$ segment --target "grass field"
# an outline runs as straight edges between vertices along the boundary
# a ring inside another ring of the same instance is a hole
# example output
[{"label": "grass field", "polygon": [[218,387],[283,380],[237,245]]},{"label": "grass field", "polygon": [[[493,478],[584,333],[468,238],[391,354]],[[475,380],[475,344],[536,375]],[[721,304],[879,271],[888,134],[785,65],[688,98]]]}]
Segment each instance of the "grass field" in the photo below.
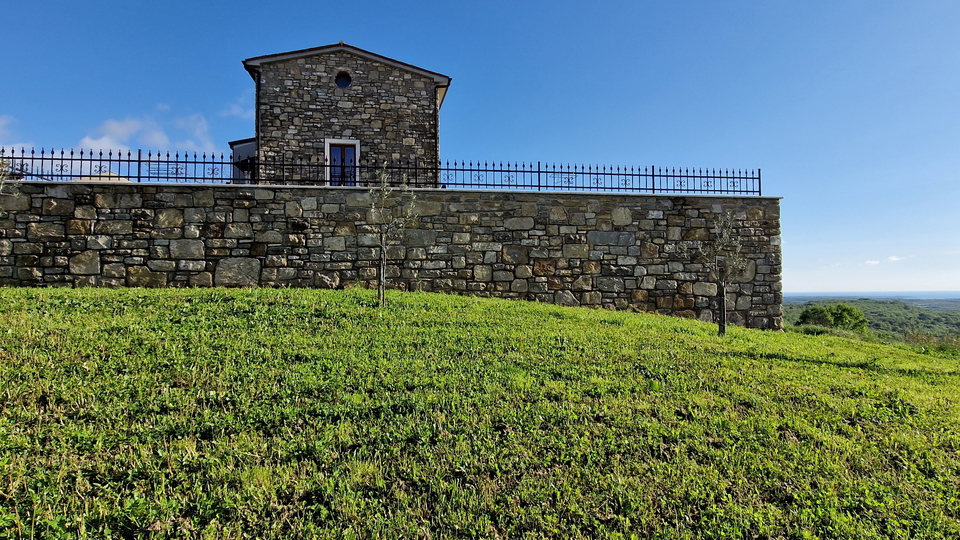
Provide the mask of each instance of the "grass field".
[{"label": "grass field", "polygon": [[715,326],[673,318],[430,294],[389,294],[386,308],[377,308],[373,291],[243,290],[0,290],[0,538],[427,538],[470,537],[751,538],[960,538],[960,372],[957,360],[910,348],[821,336],[733,329],[718,339]]}]

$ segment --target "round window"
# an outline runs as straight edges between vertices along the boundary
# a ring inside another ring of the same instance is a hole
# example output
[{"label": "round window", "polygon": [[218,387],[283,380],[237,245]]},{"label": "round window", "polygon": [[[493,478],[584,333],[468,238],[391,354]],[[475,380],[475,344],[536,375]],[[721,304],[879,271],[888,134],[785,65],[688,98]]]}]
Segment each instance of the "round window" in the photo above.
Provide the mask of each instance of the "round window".
[{"label": "round window", "polygon": [[352,82],[351,76],[345,72],[341,72],[337,74],[335,81],[336,85],[340,88],[346,88],[350,86]]}]

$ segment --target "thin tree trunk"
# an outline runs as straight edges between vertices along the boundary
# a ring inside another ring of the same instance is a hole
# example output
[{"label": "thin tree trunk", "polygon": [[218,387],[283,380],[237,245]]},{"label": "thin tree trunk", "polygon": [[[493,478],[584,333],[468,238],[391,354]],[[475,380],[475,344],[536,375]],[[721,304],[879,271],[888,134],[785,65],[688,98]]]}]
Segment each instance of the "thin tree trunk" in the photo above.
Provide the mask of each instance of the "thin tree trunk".
[{"label": "thin tree trunk", "polygon": [[726,289],[727,269],[725,260],[721,259],[717,261],[717,267],[719,280],[719,307],[718,330],[718,336],[725,336],[726,330],[727,318]]},{"label": "thin tree trunk", "polygon": [[379,237],[380,243],[380,256],[378,278],[378,297],[379,305],[382,306],[385,304],[385,277],[387,257],[387,240],[386,235],[381,225],[381,229]]}]

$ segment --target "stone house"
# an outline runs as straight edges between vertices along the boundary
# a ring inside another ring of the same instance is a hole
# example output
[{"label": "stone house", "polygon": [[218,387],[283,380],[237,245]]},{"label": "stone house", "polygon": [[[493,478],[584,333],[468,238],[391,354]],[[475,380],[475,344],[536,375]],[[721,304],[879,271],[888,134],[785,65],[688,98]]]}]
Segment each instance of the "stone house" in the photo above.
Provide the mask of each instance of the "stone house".
[{"label": "stone house", "polygon": [[[308,163],[303,183],[347,186],[364,184],[364,169],[373,170],[387,162],[415,168],[435,169],[439,162],[439,112],[451,81],[450,77],[380,55],[341,42],[333,45],[250,58],[242,62],[256,84],[256,134],[254,138],[231,142],[235,155],[242,159],[255,157],[260,167],[292,163]],[[437,184],[434,176],[428,177],[427,186]]]}]

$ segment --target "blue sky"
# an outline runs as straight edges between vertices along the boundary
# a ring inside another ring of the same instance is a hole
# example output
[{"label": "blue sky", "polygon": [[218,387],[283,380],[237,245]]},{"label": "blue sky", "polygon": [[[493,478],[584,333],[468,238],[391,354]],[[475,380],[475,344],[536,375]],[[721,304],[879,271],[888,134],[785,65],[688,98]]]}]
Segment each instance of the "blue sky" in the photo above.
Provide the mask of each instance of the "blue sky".
[{"label": "blue sky", "polygon": [[210,2],[61,2],[36,0],[4,6],[0,48],[4,60],[0,91],[0,145],[227,151],[227,141],[253,136],[253,82],[240,64],[244,58],[343,42],[452,76],[453,82],[441,113],[442,159],[533,161],[638,166],[762,168],[765,195],[782,196],[784,285],[786,292],[960,290],[960,5],[954,1],[817,0],[697,1],[500,1]]}]

